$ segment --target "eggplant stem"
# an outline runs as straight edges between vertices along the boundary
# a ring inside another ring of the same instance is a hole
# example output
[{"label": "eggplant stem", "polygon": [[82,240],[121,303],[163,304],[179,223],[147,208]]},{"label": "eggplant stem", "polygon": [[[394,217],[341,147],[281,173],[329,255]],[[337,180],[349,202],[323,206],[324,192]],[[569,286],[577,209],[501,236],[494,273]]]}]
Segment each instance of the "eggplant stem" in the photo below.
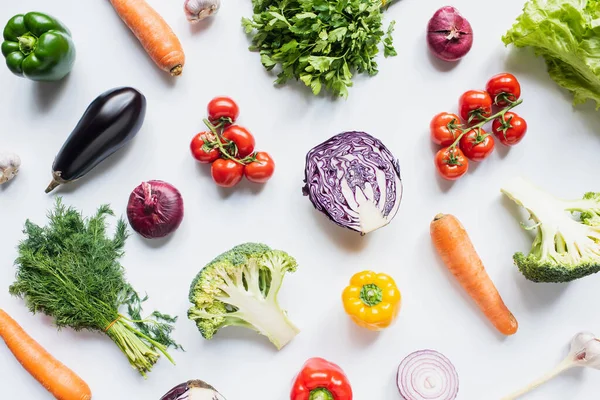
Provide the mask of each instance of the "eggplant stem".
[{"label": "eggplant stem", "polygon": [[60,185],[61,185],[61,182],[57,181],[58,180],[53,179],[45,190],[45,193],[49,193],[54,190],[54,189]]}]

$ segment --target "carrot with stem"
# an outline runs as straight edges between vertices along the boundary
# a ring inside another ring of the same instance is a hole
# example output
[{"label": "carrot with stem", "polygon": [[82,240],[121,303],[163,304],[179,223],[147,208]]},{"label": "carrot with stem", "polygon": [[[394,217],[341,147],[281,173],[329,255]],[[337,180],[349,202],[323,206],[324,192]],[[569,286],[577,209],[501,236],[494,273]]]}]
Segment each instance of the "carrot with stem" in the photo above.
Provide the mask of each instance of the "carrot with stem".
[{"label": "carrot with stem", "polygon": [[517,332],[518,322],[506,306],[492,281],[486,271],[483,264],[474,247],[466,231],[458,219],[454,215],[437,214],[430,226],[430,233],[434,245],[446,266],[492,324],[504,335],[511,335]]},{"label": "carrot with stem", "polygon": [[144,0],[109,0],[116,12],[138,39],[148,54],[160,69],[170,72],[172,76],[177,76],[181,74],[185,61],[185,57],[181,43],[171,28],[161,16]]},{"label": "carrot with stem", "polygon": [[0,336],[22,366],[58,400],[90,400],[92,396],[89,386],[71,370],[51,355],[38,343],[26,333],[20,325],[0,308]]}]

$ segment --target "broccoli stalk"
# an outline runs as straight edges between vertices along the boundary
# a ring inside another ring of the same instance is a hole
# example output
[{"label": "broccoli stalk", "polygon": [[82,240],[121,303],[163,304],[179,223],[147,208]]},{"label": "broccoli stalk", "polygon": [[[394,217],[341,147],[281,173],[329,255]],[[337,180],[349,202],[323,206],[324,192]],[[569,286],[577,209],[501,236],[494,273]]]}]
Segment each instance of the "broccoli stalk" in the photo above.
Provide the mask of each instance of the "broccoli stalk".
[{"label": "broccoli stalk", "polygon": [[204,339],[211,339],[218,330],[226,326],[240,326],[251,329],[267,337],[280,350],[300,332],[288,319],[278,303],[277,297],[286,272],[295,272],[296,260],[283,251],[271,250],[267,245],[248,243],[236,247],[218,257],[202,269],[192,284],[190,292],[190,300],[193,304],[188,313],[188,318],[195,322]]},{"label": "broccoli stalk", "polygon": [[538,229],[529,256],[517,251],[513,257],[516,265],[526,278],[535,282],[568,282],[600,271],[600,194],[591,192],[584,195],[583,199],[569,201],[558,199],[541,190],[522,178],[517,178],[501,189],[503,193],[527,210],[535,224],[529,230]]}]

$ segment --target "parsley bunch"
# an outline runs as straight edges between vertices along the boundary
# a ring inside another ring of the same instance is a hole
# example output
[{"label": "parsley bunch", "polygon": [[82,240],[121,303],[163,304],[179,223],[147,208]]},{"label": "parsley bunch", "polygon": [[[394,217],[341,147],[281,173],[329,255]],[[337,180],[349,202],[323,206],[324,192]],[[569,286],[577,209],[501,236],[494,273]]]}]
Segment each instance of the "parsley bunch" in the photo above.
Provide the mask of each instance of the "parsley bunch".
[{"label": "parsley bunch", "polygon": [[275,83],[282,84],[293,78],[302,81],[317,96],[323,88],[338,96],[347,97],[354,71],[372,76],[378,73],[375,57],[379,52],[379,44],[383,43],[385,57],[398,55],[393,46],[392,34],[395,22],[390,23],[386,33],[383,29],[382,20],[382,0],[252,0],[254,14],[252,19],[243,18],[242,23],[246,32],[253,38],[250,50],[259,52],[263,66],[269,71],[278,66],[282,68]]},{"label": "parsley bunch", "polygon": [[[18,251],[16,280],[9,288],[11,294],[25,299],[27,305],[32,313],[41,312],[51,317],[58,328],[70,327],[76,330],[89,330],[107,334],[128,358],[131,365],[144,376],[157,361],[161,353],[173,362],[167,351],[168,346],[179,347],[170,337],[176,318],[156,312],[146,319],[141,317],[141,305],[146,298],[141,299],[125,278],[124,269],[118,261],[123,255],[123,249],[127,235],[124,219],[119,219],[114,237],[107,237],[105,223],[106,215],[115,215],[107,205],[101,206],[93,217],[86,219],[75,209],[65,207],[58,197],[54,210],[48,214],[49,226],[41,227],[27,220],[24,231],[26,238],[19,244]],[[120,307],[126,307],[128,316],[119,312]]]}]

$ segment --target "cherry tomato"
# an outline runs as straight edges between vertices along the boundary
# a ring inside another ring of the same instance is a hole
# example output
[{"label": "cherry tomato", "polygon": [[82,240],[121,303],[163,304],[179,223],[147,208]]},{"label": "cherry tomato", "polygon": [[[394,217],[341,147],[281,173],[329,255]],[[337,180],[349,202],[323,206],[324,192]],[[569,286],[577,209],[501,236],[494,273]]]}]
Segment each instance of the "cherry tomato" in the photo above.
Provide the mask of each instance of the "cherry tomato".
[{"label": "cherry tomato", "polygon": [[482,129],[472,129],[463,136],[460,141],[460,147],[467,158],[473,161],[481,161],[488,157],[493,152],[495,145],[495,143],[492,135],[488,134]]},{"label": "cherry tomato", "polygon": [[488,82],[486,86],[486,90],[493,100],[496,105],[500,107],[506,107],[510,102],[514,102],[518,100],[521,94],[520,84],[514,75],[507,73],[502,73],[492,77]]},{"label": "cherry tomato", "polygon": [[224,130],[222,136],[224,138],[234,142],[237,147],[238,153],[233,155],[238,157],[243,158],[251,154],[254,150],[255,145],[255,141],[254,137],[247,129],[237,125],[231,125]]},{"label": "cherry tomato", "polygon": [[486,91],[476,90],[471,90],[464,93],[459,100],[459,112],[462,119],[468,123],[475,123],[480,122],[491,116],[492,100],[490,96]]},{"label": "cherry tomato", "polygon": [[213,162],[211,166],[211,174],[213,179],[216,184],[222,187],[232,187],[238,184],[242,179],[244,172],[244,165],[241,164],[230,159],[226,159],[220,158]]},{"label": "cherry tomato", "polygon": [[247,179],[252,182],[257,183],[266,183],[272,176],[274,172],[275,168],[275,164],[273,160],[268,153],[264,152],[256,152],[256,160],[246,165],[244,170],[244,174]]},{"label": "cherry tomato", "polygon": [[205,140],[209,142],[215,140],[215,136],[210,132],[201,132],[194,136],[190,144],[191,153],[196,160],[202,163],[210,163],[216,160],[220,157],[220,152],[218,148],[212,148],[212,149],[205,144]]},{"label": "cherry tomato", "polygon": [[435,164],[439,174],[445,179],[450,180],[456,180],[465,174],[468,169],[468,161],[461,150],[458,148],[453,148],[447,147],[438,151],[435,157]]},{"label": "cherry tomato", "polygon": [[448,146],[452,144],[460,133],[460,118],[455,114],[444,112],[442,112],[433,117],[430,126],[431,139],[435,143],[442,146]]},{"label": "cherry tomato", "polygon": [[527,124],[525,120],[516,114],[511,112],[506,112],[503,119],[499,118],[495,119],[492,124],[492,130],[494,134],[501,143],[508,146],[514,145],[520,142],[526,134],[527,128]]},{"label": "cherry tomato", "polygon": [[237,104],[230,98],[226,97],[216,97],[210,101],[207,107],[208,117],[209,121],[213,123],[217,122],[222,118],[227,118],[231,120],[231,123],[235,122],[239,115],[239,108]]}]

